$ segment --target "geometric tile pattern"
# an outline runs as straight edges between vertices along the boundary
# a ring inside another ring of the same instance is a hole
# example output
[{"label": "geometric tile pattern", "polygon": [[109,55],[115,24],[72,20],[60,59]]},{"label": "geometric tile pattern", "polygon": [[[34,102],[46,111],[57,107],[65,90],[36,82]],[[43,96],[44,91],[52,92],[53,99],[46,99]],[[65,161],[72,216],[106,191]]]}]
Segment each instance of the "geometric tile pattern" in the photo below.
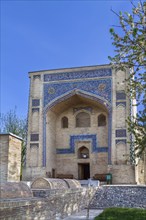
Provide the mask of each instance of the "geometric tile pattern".
[{"label": "geometric tile pattern", "polygon": [[33,79],[38,79],[36,78],[40,79],[40,75],[35,75],[34,74]]},{"label": "geometric tile pattern", "polygon": [[108,152],[108,147],[98,147],[97,144],[97,135],[93,134],[87,135],[83,134],[85,135],[71,135],[70,138],[70,147],[67,149],[56,149],[57,154],[64,154],[75,153],[75,145],[77,141],[91,141],[92,150],[92,154],[94,152]]},{"label": "geometric tile pattern", "polygon": [[116,144],[122,143],[126,144],[127,142],[127,140],[125,139],[117,139],[116,142]]},{"label": "geometric tile pattern", "polygon": [[32,108],[32,113],[37,112],[39,112],[39,108]]},{"label": "geometric tile pattern", "polygon": [[[92,143],[92,152],[108,152],[108,157],[109,165],[111,162],[111,133],[112,111],[111,107],[112,99],[112,72],[111,68],[103,68],[97,70],[97,69],[89,71],[85,70],[74,72],[55,73],[51,74],[44,74],[43,96],[43,104],[44,108],[43,115],[43,158],[43,166],[46,166],[46,114],[51,107],[77,94],[88,99],[93,100],[105,106],[109,113],[108,122],[108,147],[101,147],[97,145],[96,135],[85,135],[87,134],[79,135],[74,135],[70,137],[69,149],[57,149],[57,153],[74,153],[75,141],[82,138],[85,139],[90,139]],[[92,111],[92,109],[88,109],[88,111]]]},{"label": "geometric tile pattern", "polygon": [[32,99],[32,106],[34,107],[35,106],[39,106],[40,104],[40,99]]},{"label": "geometric tile pattern", "polygon": [[126,137],[127,136],[126,133],[126,129],[119,129],[117,130],[116,131],[116,137]]},{"label": "geometric tile pattern", "polygon": [[116,100],[125,100],[126,99],[126,95],[125,92],[121,91],[117,91],[119,92],[116,92]]},{"label": "geometric tile pattern", "polygon": [[30,144],[30,148],[35,147],[39,147],[39,143],[32,143],[34,144]]},{"label": "geometric tile pattern", "polygon": [[30,139],[30,141],[39,141],[39,134],[31,134]]},{"label": "geometric tile pattern", "polygon": [[125,107],[126,107],[126,102],[125,102],[119,101],[121,102],[116,102],[116,106],[121,105]]}]

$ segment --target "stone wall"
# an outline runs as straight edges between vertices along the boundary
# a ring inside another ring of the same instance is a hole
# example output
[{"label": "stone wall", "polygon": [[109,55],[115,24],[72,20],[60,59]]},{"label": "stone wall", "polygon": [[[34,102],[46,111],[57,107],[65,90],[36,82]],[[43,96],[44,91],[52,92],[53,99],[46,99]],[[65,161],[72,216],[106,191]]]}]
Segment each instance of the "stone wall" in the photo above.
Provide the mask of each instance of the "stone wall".
[{"label": "stone wall", "polygon": [[21,220],[24,219],[38,219],[53,220],[62,219],[66,216],[70,215],[73,213],[77,212],[86,207],[91,199],[95,193],[96,189],[94,188],[81,188],[79,189],[73,189],[51,190],[33,190],[34,197],[26,198],[8,199],[1,199],[0,210],[0,219],[6,219],[4,220],[13,219]]},{"label": "stone wall", "polygon": [[[2,189],[3,193],[0,202],[0,219],[10,220],[12,219],[23,220],[27,219],[29,220],[33,219],[55,220],[60,220],[67,216],[77,212],[89,206],[90,209],[103,209],[109,207],[115,207],[146,208],[146,187],[142,186],[131,185],[127,185],[101,186],[97,188],[89,188],[67,189],[59,189],[55,190],[45,189],[33,189],[32,192],[27,187],[21,186],[17,183],[14,188],[8,184],[7,187],[4,187],[9,193]],[[18,198],[14,196],[16,194]]]},{"label": "stone wall", "polygon": [[21,199],[33,197],[31,196],[33,195],[31,190],[30,189],[25,183],[21,182],[4,182],[6,183],[1,183],[0,186],[0,190],[1,194],[0,195],[0,199],[18,199],[22,198]]},{"label": "stone wall", "polygon": [[136,183],[135,178],[135,165],[132,165],[128,164],[129,165],[124,164],[121,164],[117,165],[110,165],[108,170],[110,174],[111,172],[112,174],[112,182],[118,184],[131,184]]},{"label": "stone wall", "polygon": [[19,137],[10,133],[8,134],[0,134],[0,151],[1,149],[0,158],[0,165],[1,181],[4,182],[9,181],[9,182],[13,181],[16,182],[20,181],[21,162],[21,147],[22,139]]},{"label": "stone wall", "polygon": [[108,185],[110,186],[100,186],[97,191],[92,200],[90,203],[89,207],[92,209],[102,209],[112,207],[139,208],[145,208],[146,210],[146,186],[126,185],[112,185],[114,186]]}]

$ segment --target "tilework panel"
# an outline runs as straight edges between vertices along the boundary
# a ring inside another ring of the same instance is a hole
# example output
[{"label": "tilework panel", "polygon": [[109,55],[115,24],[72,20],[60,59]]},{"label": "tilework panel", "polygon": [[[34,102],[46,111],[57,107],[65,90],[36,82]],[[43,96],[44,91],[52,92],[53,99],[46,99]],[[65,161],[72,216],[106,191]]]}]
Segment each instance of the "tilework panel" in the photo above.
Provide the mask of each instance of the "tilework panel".
[{"label": "tilework panel", "polygon": [[118,144],[122,142],[122,143],[126,144],[127,142],[127,140],[125,139],[117,139],[116,142],[116,144]]},{"label": "tilework panel", "polygon": [[126,102],[116,102],[116,106],[121,105],[125,106],[126,108]]},{"label": "tilework panel", "polygon": [[92,95],[92,93],[88,93],[84,91],[78,90],[73,90],[75,91],[71,91],[65,94],[60,96],[61,97],[57,97],[54,101],[53,99],[44,109],[44,113],[45,113],[54,106],[61,102],[66,100],[75,95],[81,95],[79,96],[84,97],[88,99],[93,100],[105,106],[109,113],[111,110],[111,103],[110,103],[103,98],[98,96]]},{"label": "tilework panel", "polygon": [[[44,107],[49,103],[54,100],[61,96],[62,96],[70,92],[73,92],[77,90],[81,90],[87,93],[89,93],[99,97],[101,97],[111,103],[111,79],[109,78],[106,79],[94,80],[85,81],[87,80],[75,82],[51,83],[52,84],[44,84]],[[104,83],[106,86],[104,90],[99,90],[98,87],[101,83],[102,85]],[[52,94],[47,93],[51,90],[54,91]]]},{"label": "tilework panel", "polygon": [[126,137],[127,136],[126,131],[126,129],[119,129],[117,130],[116,131],[116,137]]},{"label": "tilework panel", "polygon": [[43,116],[43,150],[42,155],[43,153],[42,159],[43,167],[47,166],[46,165],[46,113],[44,113]]},{"label": "tilework panel", "polygon": [[31,134],[30,141],[39,141],[39,134]]},{"label": "tilework panel", "polygon": [[108,119],[108,163],[110,166],[111,162],[111,149],[112,135],[112,113],[110,109]]},{"label": "tilework panel", "polygon": [[75,143],[78,141],[85,140],[83,141],[87,140],[91,141],[92,147],[92,152],[108,152],[108,147],[98,147],[97,144],[97,135],[93,134],[89,134],[91,135],[74,135],[70,136],[70,148],[66,149],[56,149],[57,154],[64,154],[75,153]]},{"label": "tilework panel", "polygon": [[96,152],[100,152],[100,153],[104,152],[108,152],[108,147],[98,147]]},{"label": "tilework panel", "polygon": [[32,99],[32,106],[39,106],[40,104],[40,99]]},{"label": "tilework panel", "polygon": [[37,143],[32,143],[34,144],[30,144],[30,148],[35,147],[39,147],[39,144]]},{"label": "tilework panel", "polygon": [[124,92],[116,92],[116,99],[119,100],[125,100],[126,98],[126,93]]},{"label": "tilework panel", "polygon": [[32,108],[32,113],[37,112],[39,112],[39,108]]},{"label": "tilework panel", "polygon": [[33,79],[39,78],[37,79],[40,79],[40,75],[35,75],[34,74]]},{"label": "tilework panel", "polygon": [[[46,115],[47,111],[57,104],[77,94],[88,99],[90,99],[100,103],[106,107],[109,113],[108,121],[108,147],[102,147],[96,146],[94,137],[90,138],[93,144],[92,143],[93,148],[93,152],[108,152],[108,160],[111,165],[111,138],[112,106],[112,73],[111,69],[107,68],[105,69],[101,69],[89,71],[71,72],[66,73],[48,74],[44,74],[44,92],[43,90],[44,97],[43,102],[44,100],[43,123],[43,158],[42,156],[43,162],[43,166],[46,166]],[[76,138],[71,139],[70,145],[69,149],[57,149],[57,153],[72,153],[74,152],[72,140],[73,142]],[[81,138],[86,138],[83,134]]]},{"label": "tilework panel", "polygon": [[45,82],[52,81],[56,81],[76,79],[80,79],[91,78],[99,77],[112,76],[112,70],[109,68],[101,68],[103,69],[88,70],[72,72],[59,73],[53,74],[45,74],[44,76],[44,80]]}]

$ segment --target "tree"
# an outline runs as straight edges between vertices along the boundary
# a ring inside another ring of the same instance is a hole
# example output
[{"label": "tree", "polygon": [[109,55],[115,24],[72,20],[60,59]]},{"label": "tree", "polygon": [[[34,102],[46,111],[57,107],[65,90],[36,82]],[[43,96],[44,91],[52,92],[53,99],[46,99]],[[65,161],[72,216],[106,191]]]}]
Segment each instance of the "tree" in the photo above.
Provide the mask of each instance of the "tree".
[{"label": "tree", "polygon": [[1,120],[2,121],[1,132],[5,133],[9,133],[10,132],[16,135],[21,137],[23,139],[22,143],[21,160],[21,164],[23,168],[25,161],[26,145],[27,128],[27,123],[26,119],[21,119],[17,116],[16,112],[16,108],[13,110],[11,110],[6,113],[7,114],[2,115]]},{"label": "tree", "polygon": [[126,12],[122,13],[122,12],[117,13],[112,10],[117,17],[118,15],[120,25],[110,29],[111,36],[112,40],[112,44],[114,45],[115,49],[115,56],[109,58],[113,64],[118,66],[122,71],[126,65],[130,70],[129,76],[127,80],[128,87],[127,90],[129,92],[131,100],[137,100],[135,105],[139,108],[136,115],[131,115],[127,120],[129,130],[134,138],[130,141],[135,147],[136,150],[135,153],[139,157],[145,149],[146,151],[146,1],[141,1],[136,5],[131,0],[132,9],[131,13]]}]

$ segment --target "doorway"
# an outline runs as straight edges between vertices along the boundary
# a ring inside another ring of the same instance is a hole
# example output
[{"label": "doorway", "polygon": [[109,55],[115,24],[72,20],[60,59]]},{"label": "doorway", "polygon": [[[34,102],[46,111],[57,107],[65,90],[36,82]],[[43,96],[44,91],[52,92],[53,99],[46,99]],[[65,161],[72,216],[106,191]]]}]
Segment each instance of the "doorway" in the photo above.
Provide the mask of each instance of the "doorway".
[{"label": "doorway", "polygon": [[90,178],[90,164],[88,163],[82,163],[78,164],[78,176],[79,180],[85,180]]}]

